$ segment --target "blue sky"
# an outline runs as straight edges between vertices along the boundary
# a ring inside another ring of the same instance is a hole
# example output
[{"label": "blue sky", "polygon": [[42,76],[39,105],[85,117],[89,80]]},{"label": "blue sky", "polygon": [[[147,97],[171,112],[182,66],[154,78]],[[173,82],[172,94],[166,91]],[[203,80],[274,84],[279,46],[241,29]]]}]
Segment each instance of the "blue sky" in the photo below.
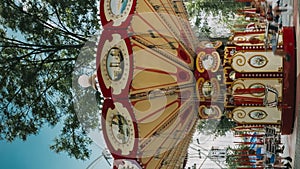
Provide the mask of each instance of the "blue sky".
[{"label": "blue sky", "polygon": [[[73,158],[69,158],[66,153],[55,154],[57,153],[51,151],[49,147],[53,142],[54,137],[58,135],[60,129],[58,125],[57,127],[53,128],[46,127],[41,130],[40,134],[35,136],[31,136],[24,142],[19,140],[9,143],[2,141],[0,143],[0,168],[3,169],[85,169],[97,156],[101,154],[101,149],[94,148],[97,146],[92,146],[94,151],[90,160],[85,161],[77,160]],[[97,164],[102,166],[98,168],[104,169],[109,168],[107,164],[104,163],[105,160],[102,160]]]}]

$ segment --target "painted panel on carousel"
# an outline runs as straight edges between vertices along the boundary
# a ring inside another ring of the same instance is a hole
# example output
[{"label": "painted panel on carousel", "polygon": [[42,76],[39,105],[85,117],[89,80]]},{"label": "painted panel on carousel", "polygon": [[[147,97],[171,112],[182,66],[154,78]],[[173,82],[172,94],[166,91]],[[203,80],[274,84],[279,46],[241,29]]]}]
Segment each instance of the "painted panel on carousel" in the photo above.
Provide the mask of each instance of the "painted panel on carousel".
[{"label": "painted panel on carousel", "polygon": [[274,55],[273,52],[269,51],[270,52],[243,52],[245,53],[239,52],[235,53],[235,54],[232,58],[231,65],[234,70],[238,72],[282,72],[283,66],[283,60],[281,56]]},{"label": "painted panel on carousel", "polygon": [[208,107],[204,105],[201,105],[198,110],[198,113],[201,119],[217,119],[221,118],[222,114],[222,112],[218,106],[214,105],[208,106]]},{"label": "painted panel on carousel", "polygon": [[231,113],[232,119],[241,124],[281,124],[281,110],[276,107],[236,107]]},{"label": "painted panel on carousel", "polygon": [[233,92],[232,95],[238,95],[242,96],[260,98],[264,98],[266,93],[265,94],[265,90],[266,86],[274,88],[277,91],[278,95],[280,101],[282,97],[283,86],[282,81],[279,77],[278,79],[274,78],[266,78],[260,81],[256,80],[258,79],[254,79],[248,78],[250,79],[238,79],[235,81],[234,82],[231,87]]},{"label": "painted panel on carousel", "polygon": [[205,72],[203,71],[208,71],[215,72],[219,69],[220,63],[221,63],[219,54],[218,52],[213,50],[213,51],[207,53],[205,52],[200,52],[197,57],[196,59],[196,63],[197,71],[201,73]]},{"label": "painted panel on carousel", "polygon": [[127,27],[130,23],[130,21],[136,5],[136,0],[101,0],[100,3],[100,14],[102,26],[107,29],[108,28],[123,28]]},{"label": "painted panel on carousel", "polygon": [[103,133],[107,146],[111,153],[114,158],[116,159],[120,157],[130,157],[128,158],[136,157],[138,141],[138,130],[137,125],[135,120],[129,103],[125,101],[114,101],[107,98],[104,102],[102,112],[102,125]]},{"label": "painted panel on carousel", "polygon": [[[232,43],[238,46],[246,46],[249,48],[243,48],[245,49],[260,50],[264,49],[265,43],[265,36],[267,36],[263,33],[257,34],[248,34],[248,33],[241,36],[241,35],[233,37]],[[278,44],[278,48],[282,48],[283,42],[282,34],[279,35]],[[270,46],[270,39],[268,45]],[[271,37],[269,36],[268,35],[269,40]]]},{"label": "painted panel on carousel", "polygon": [[249,112],[248,116],[253,119],[256,120],[261,120],[265,119],[268,115],[265,111],[261,110],[253,110]]},{"label": "painted panel on carousel", "polygon": [[217,101],[217,100],[220,95],[220,86],[219,82],[216,78],[212,78],[208,80],[207,80],[203,78],[199,78],[197,81],[197,95],[201,102],[202,101],[208,100],[212,102]]},{"label": "painted panel on carousel", "polygon": [[110,96],[119,97],[127,97],[128,95],[129,85],[131,81],[132,73],[133,60],[131,54],[132,50],[130,46],[130,42],[128,38],[124,39],[126,36],[126,32],[121,33],[117,33],[108,31],[104,31],[101,37],[100,41],[98,45],[97,58],[97,72],[100,85],[102,93],[103,93],[104,97],[112,97]]}]

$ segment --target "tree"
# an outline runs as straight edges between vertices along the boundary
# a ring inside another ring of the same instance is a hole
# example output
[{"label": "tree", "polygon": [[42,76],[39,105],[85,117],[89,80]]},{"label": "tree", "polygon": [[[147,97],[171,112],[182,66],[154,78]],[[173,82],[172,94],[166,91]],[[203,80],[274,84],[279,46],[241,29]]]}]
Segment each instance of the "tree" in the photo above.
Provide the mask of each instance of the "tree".
[{"label": "tree", "polygon": [[[226,27],[226,23],[227,23],[229,18],[232,18],[234,14],[237,10],[242,8],[246,5],[242,4],[244,3],[236,2],[236,0],[189,0],[187,4],[187,9],[190,16],[193,20],[196,28],[198,29],[200,33],[205,34],[201,36],[208,36],[213,32],[219,29]],[[209,23],[214,22],[213,25]]]},{"label": "tree", "polygon": [[0,48],[1,52],[0,63],[0,86],[1,90],[0,95],[0,140],[12,141],[18,138],[24,140],[30,135],[36,135],[44,125],[54,126],[61,122],[64,125],[60,135],[55,139],[55,143],[50,148],[57,152],[67,152],[69,155],[78,159],[85,159],[89,157],[90,151],[87,147],[91,140],[85,135],[87,134],[83,127],[79,125],[79,121],[74,108],[74,98],[72,94],[72,75],[77,57],[88,38],[97,33],[100,29],[99,19],[97,17],[98,10],[97,7],[98,0],[78,0],[74,1],[66,0],[1,0],[0,5]]},{"label": "tree", "polygon": [[233,121],[224,116],[222,116],[221,119],[213,119],[201,120],[199,124],[198,125],[198,131],[203,134],[208,135],[212,135],[215,137],[225,136],[227,132],[231,130],[234,126],[235,128],[236,123]]}]

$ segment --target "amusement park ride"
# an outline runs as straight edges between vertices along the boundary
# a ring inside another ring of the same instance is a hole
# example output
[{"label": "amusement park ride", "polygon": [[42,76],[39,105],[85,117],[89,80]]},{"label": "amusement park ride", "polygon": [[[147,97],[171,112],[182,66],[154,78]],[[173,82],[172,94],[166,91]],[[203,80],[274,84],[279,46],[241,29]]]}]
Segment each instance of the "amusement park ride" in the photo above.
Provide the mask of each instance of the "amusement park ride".
[{"label": "amusement park ride", "polygon": [[230,118],[236,122],[237,126],[233,130],[239,131],[248,130],[254,127],[272,126],[278,128],[282,135],[292,133],[295,94],[294,79],[295,74],[294,27],[284,27],[278,38],[277,49],[287,51],[291,56],[290,61],[286,61],[283,57],[274,55],[272,51],[272,44],[264,41],[251,41],[251,39],[265,34],[266,28],[243,31],[236,31],[226,44],[220,41],[199,41],[193,33],[183,1],[179,0],[170,0],[166,1],[156,0],[102,0],[100,6],[100,14],[103,31],[98,43],[97,58],[97,77],[104,100],[101,123],[106,144],[114,159],[113,168],[184,168],[186,163],[188,146],[195,130],[197,119],[219,119],[223,116]]}]

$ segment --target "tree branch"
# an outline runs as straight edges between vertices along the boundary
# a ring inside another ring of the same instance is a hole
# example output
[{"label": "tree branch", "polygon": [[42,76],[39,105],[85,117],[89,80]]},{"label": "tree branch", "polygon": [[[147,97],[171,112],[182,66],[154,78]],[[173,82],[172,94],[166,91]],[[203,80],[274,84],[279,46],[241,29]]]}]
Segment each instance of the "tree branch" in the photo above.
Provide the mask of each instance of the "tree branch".
[{"label": "tree branch", "polygon": [[[33,18],[38,22],[46,27],[46,28],[51,29],[57,29],[61,32],[66,35],[68,35],[72,36],[81,41],[87,41],[87,39],[80,36],[80,35],[67,31],[64,30],[59,27],[54,27],[54,26],[35,16],[34,16],[31,14],[25,11],[14,3],[13,1],[10,1],[10,6],[17,10],[18,10],[23,13]],[[56,22],[53,22],[50,18],[49,20],[54,23]]]}]

